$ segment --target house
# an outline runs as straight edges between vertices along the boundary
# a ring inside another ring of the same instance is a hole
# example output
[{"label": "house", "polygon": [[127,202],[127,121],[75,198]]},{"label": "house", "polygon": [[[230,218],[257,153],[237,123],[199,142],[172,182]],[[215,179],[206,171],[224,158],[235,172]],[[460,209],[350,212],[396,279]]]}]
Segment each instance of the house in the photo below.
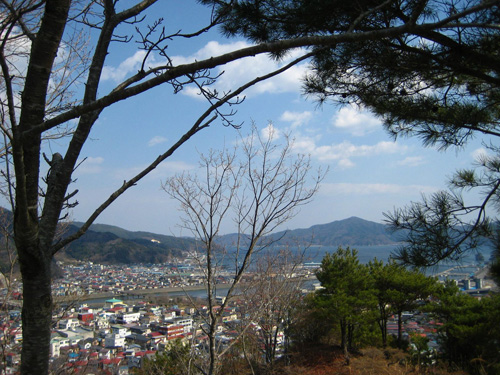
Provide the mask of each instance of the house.
[{"label": "house", "polygon": [[11,329],[10,329],[8,333],[8,337],[10,337],[11,342],[14,343],[21,343],[22,341],[22,331],[21,327],[15,327]]},{"label": "house", "polygon": [[184,329],[184,333],[187,333],[192,331],[193,327],[193,320],[192,318],[182,317],[175,317],[177,318],[170,319],[167,321],[168,325],[182,326]]},{"label": "house", "polygon": [[78,320],[84,323],[86,323],[91,322],[94,318],[94,314],[92,313],[79,313],[78,316]]},{"label": "house", "polygon": [[145,336],[141,334],[140,334],[133,333],[125,337],[127,343],[139,345],[143,350],[152,348],[152,338],[148,336]]},{"label": "house", "polygon": [[91,337],[88,337],[78,342],[78,346],[80,347],[80,350],[89,350],[93,347],[97,347],[98,346],[98,342],[95,338]]},{"label": "house", "polygon": [[69,338],[65,337],[57,336],[55,336],[51,338],[50,343],[50,349],[51,357],[59,357],[61,354],[60,349],[61,351],[61,347],[66,347],[70,345],[70,342]]},{"label": "house", "polygon": [[20,363],[20,354],[16,353],[6,353],[5,356],[6,365],[9,367],[17,367]]},{"label": "house", "polygon": [[108,348],[113,348],[124,347],[125,343],[125,337],[123,337],[118,334],[114,333],[110,333],[105,336],[105,347]]},{"label": "house", "polygon": [[106,300],[105,303],[105,308],[113,308],[117,305],[124,305],[123,301],[115,298],[111,298],[113,299]]},{"label": "house", "polygon": [[58,326],[59,329],[64,330],[68,330],[73,329],[79,326],[80,324],[81,323],[77,320],[79,319],[68,318],[70,319],[64,319],[59,321]]},{"label": "house", "polygon": [[122,312],[118,312],[116,315],[116,319],[115,319],[118,324],[129,324],[134,322],[138,322],[140,318],[140,313],[138,312],[127,312],[129,313]]},{"label": "house", "polygon": [[156,351],[148,350],[149,351],[144,351],[136,352],[134,356],[128,359],[129,368],[131,367],[135,367],[140,368],[142,365],[142,363],[146,358],[153,359],[156,354]]},{"label": "house", "polygon": [[145,335],[149,334],[151,331],[151,329],[149,327],[145,326],[133,326],[135,327],[130,327],[130,329],[131,333],[135,333]]},{"label": "house", "polygon": [[99,368],[106,371],[106,370],[113,374],[120,366],[123,360],[123,358],[117,357],[116,358],[106,359],[101,360],[99,363]]},{"label": "house", "polygon": [[234,313],[224,312],[222,318],[222,322],[227,322],[234,321],[238,320],[238,317],[236,313]]},{"label": "house", "polygon": [[104,348],[100,350],[98,354],[99,354],[99,359],[110,359],[112,358],[112,354],[110,350],[108,348]]},{"label": "house", "polygon": [[167,337],[163,334],[159,332],[152,332],[148,334],[147,334],[150,338],[151,336],[151,346],[154,347],[158,349],[160,344],[162,344],[166,343]]},{"label": "house", "polygon": [[110,327],[109,320],[104,316],[100,316],[95,319],[94,324],[95,329],[99,330],[103,330],[108,328]]},{"label": "house", "polygon": [[130,334],[131,333],[129,328],[121,325],[117,325],[117,324],[115,325],[111,325],[110,329],[110,333],[116,334],[120,336],[120,337],[124,337]]}]

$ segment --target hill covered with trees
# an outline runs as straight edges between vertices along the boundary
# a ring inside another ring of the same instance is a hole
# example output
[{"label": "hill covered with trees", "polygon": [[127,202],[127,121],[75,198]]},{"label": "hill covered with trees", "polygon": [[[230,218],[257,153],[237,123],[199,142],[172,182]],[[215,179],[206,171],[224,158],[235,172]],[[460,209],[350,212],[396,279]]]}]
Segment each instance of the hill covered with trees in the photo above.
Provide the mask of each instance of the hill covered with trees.
[{"label": "hill covered with trees", "polygon": [[[194,246],[196,241],[188,238],[179,238],[146,232],[137,232],[129,231],[115,226],[98,224],[93,226],[86,234],[66,247],[60,255],[66,259],[85,260],[106,264],[160,263],[170,261],[174,257],[180,256]],[[77,230],[81,223],[75,223],[68,226],[65,235],[70,235]]]},{"label": "hill covered with trees", "polygon": [[[386,225],[351,216],[350,218],[312,226],[307,228],[283,231],[275,233],[267,237],[265,241],[274,240],[278,245],[295,244],[309,244],[323,246],[365,246],[392,245],[400,242],[403,238],[403,233],[393,234],[388,231]],[[221,245],[229,246],[236,241],[236,234],[229,234],[219,238],[218,241]]]},{"label": "hill covered with trees", "polygon": [[[73,260],[82,260],[105,264],[159,263],[169,261],[173,257],[180,256],[196,246],[196,242],[194,238],[170,236],[143,231],[130,231],[116,226],[104,224],[93,224],[85,235],[70,244],[58,255],[58,259]],[[292,244],[297,243],[324,246],[365,246],[390,245],[398,242],[399,237],[388,232],[385,225],[355,217],[318,225],[307,228],[279,232],[269,236],[265,240],[276,240],[278,245]],[[70,236],[76,232],[84,223],[78,222],[73,222],[65,225],[62,237]],[[218,238],[218,245],[230,247],[235,241],[235,234],[228,234]],[[12,226],[12,212],[2,208],[2,214],[5,230],[8,231]]]}]

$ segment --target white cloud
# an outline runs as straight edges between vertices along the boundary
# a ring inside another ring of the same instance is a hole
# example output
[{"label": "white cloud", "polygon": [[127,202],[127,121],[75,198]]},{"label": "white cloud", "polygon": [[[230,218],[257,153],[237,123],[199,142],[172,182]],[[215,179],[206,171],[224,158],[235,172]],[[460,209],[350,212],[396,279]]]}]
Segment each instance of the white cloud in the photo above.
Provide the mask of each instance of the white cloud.
[{"label": "white cloud", "polygon": [[210,41],[202,48],[192,55],[187,57],[181,56],[176,56],[172,57],[173,65],[188,64],[194,62],[194,61],[207,59],[211,57],[220,55],[251,46],[251,45],[243,41],[241,41],[225,44],[221,44],[216,41]]},{"label": "white cloud", "polygon": [[[262,54],[237,60],[214,69],[212,76],[223,73],[211,87],[221,93],[232,91],[256,77],[265,75],[285,65],[305,52],[300,49],[295,49],[278,62],[272,59],[267,54]],[[244,95],[253,95],[265,93],[301,92],[301,79],[307,70],[308,64],[302,63],[292,67],[274,78],[264,81],[245,91]],[[191,56],[171,56],[172,64],[177,65],[186,64],[226,54],[252,45],[242,41],[224,44],[212,40]],[[116,66],[105,66],[102,75],[102,80],[111,80],[115,82],[120,82],[128,76],[138,71],[146,55],[145,51],[139,50]],[[200,98],[198,87],[192,85],[183,88],[182,93],[189,96]],[[148,67],[161,65],[158,56],[149,55],[147,63]]]},{"label": "white cloud", "polygon": [[76,171],[79,174],[95,174],[100,173],[102,170],[101,164],[102,165],[104,161],[104,157],[88,157],[81,161],[80,160],[79,165]]},{"label": "white cloud", "polygon": [[274,141],[278,140],[280,137],[280,131],[271,123],[269,123],[266,127],[261,130],[261,135],[264,140],[270,139]]},{"label": "white cloud", "polygon": [[413,157],[407,157],[397,163],[398,165],[403,166],[413,167],[418,166],[425,164],[425,159],[421,156],[417,156]]},{"label": "white cloud", "polygon": [[[31,42],[29,38],[21,35],[22,33],[21,29],[15,26],[10,32],[4,47],[2,53],[11,75],[11,83],[13,87],[13,97],[15,109],[21,107],[21,95],[24,85],[24,78],[26,74],[29,61],[29,55],[31,48]],[[0,99],[3,103],[7,102],[7,93],[3,86],[0,90]],[[0,33],[0,37],[4,40],[7,36],[6,32],[4,31]]]},{"label": "white cloud", "polygon": [[[131,73],[136,73],[139,69],[146,55],[146,51],[140,50],[135,52],[133,56],[129,57],[119,64],[118,67],[108,66],[104,66],[102,73],[102,80],[111,80],[115,82],[120,82]],[[152,58],[151,62],[154,60]]]},{"label": "white cloud", "polygon": [[476,149],[471,152],[471,157],[472,155],[473,159],[477,161],[489,156],[489,151],[482,147],[477,149]]},{"label": "white cloud", "polygon": [[[9,67],[10,73],[16,76],[24,77],[26,73],[29,61],[29,55],[31,48],[31,41],[28,37],[21,35],[22,33],[21,28],[15,27],[9,34],[9,38],[6,43],[3,53]],[[3,31],[0,36],[2,40],[8,35]]]},{"label": "white cloud", "polygon": [[[166,160],[157,167],[147,175],[146,179],[152,179],[157,182],[159,178],[160,179],[164,179],[173,175],[184,171],[196,169],[197,165],[182,161],[172,161]],[[117,169],[114,174],[115,180],[122,181],[128,179],[136,175],[145,169],[148,165],[138,165],[133,167]]]},{"label": "white cloud", "polygon": [[[269,73],[278,68],[283,66],[301,55],[303,51],[297,49],[292,51],[280,61],[278,62],[263,54],[234,61],[216,69],[216,73],[224,73],[211,88],[221,92],[227,92],[236,88],[255,78]],[[301,92],[301,79],[307,70],[308,63],[302,63],[293,67],[273,78],[262,82],[247,90],[244,95],[248,96],[265,93]],[[232,43],[224,44],[215,41],[211,41],[201,49],[191,56],[186,57],[182,56],[176,56],[172,58],[174,65],[185,64],[209,58],[251,46],[250,44],[241,41]],[[187,95],[195,97],[199,97],[197,87],[185,87],[182,92]]]},{"label": "white cloud", "polygon": [[336,116],[333,119],[333,123],[334,127],[344,130],[355,136],[363,136],[380,128],[381,122],[368,112],[361,111],[353,106],[347,106],[340,109]]},{"label": "white cloud", "polygon": [[327,195],[336,194],[353,195],[351,194],[361,195],[384,194],[407,194],[411,193],[418,194],[427,194],[432,193],[438,190],[436,187],[421,185],[405,185],[391,184],[371,183],[373,184],[365,183],[323,183],[321,187],[321,193]]},{"label": "white cloud", "polygon": [[280,120],[282,121],[291,123],[292,128],[294,128],[307,124],[312,117],[312,112],[308,111],[302,112],[298,112],[286,111],[281,115]]},{"label": "white cloud", "polygon": [[349,159],[340,159],[338,162],[338,166],[342,169],[348,169],[353,167],[356,165]]},{"label": "white cloud", "polygon": [[308,154],[321,161],[337,161],[340,168],[346,168],[354,166],[351,158],[370,157],[377,155],[399,154],[407,151],[407,146],[402,146],[395,142],[383,141],[377,143],[373,145],[355,145],[348,141],[337,144],[325,145],[318,145],[317,140],[310,137],[297,137],[294,145],[295,151]]},{"label": "white cloud", "polygon": [[154,136],[153,138],[148,141],[148,146],[151,147],[155,146],[156,145],[163,143],[167,141],[167,138],[162,136]]}]

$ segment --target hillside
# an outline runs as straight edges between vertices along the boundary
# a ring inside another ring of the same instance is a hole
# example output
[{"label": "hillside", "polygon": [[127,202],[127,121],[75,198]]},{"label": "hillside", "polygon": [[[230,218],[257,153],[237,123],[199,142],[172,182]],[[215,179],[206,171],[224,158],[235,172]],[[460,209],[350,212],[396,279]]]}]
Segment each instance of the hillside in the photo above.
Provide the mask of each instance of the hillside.
[{"label": "hillside", "polygon": [[[62,251],[59,257],[68,259],[92,261],[98,263],[128,264],[137,263],[162,263],[172,260],[172,257],[181,256],[183,252],[194,246],[194,239],[178,238],[171,236],[162,235],[145,232],[136,232],[130,231],[114,226],[99,224],[91,226],[89,230],[79,239],[73,242]],[[83,224],[76,222],[68,227],[65,235],[69,235],[75,232]]]},{"label": "hillside", "polygon": [[[98,263],[120,264],[143,263],[157,263],[166,262],[195,246],[196,242],[193,238],[181,238],[142,231],[129,231],[116,226],[103,224],[94,224],[86,234],[66,247],[57,255],[57,259],[92,261]],[[391,245],[398,242],[398,238],[387,231],[385,225],[355,217],[313,226],[306,229],[298,229],[272,234],[269,238],[276,241],[279,245],[300,243],[324,246],[362,246]],[[236,240],[236,234],[228,234],[218,238],[218,244],[230,247]],[[4,221],[4,227],[11,228],[12,215],[9,210],[2,209]],[[65,229],[65,235],[71,235],[84,223],[74,222]]]},{"label": "hillside", "polygon": [[[390,233],[385,225],[355,217],[324,224],[316,225],[306,229],[298,229],[279,232],[267,237],[277,241],[279,245],[298,243],[325,246],[364,246],[391,245],[400,242],[400,237]],[[229,247],[235,240],[236,236],[234,233],[219,237],[218,242]]]},{"label": "hillside", "polygon": [[347,246],[363,246],[386,245],[394,244],[398,242],[397,237],[388,232],[387,227],[382,224],[365,220],[357,217],[353,217],[346,219],[332,222],[327,224],[315,225],[307,229],[290,230],[285,237],[286,240],[293,239],[304,241],[310,240],[314,245],[333,246],[337,246],[342,245]]},{"label": "hillside", "polygon": [[[86,260],[98,263],[128,264],[135,263],[158,263],[168,261],[193,247],[195,243],[194,239],[175,237],[141,231],[129,231],[116,226],[101,224],[94,224],[84,236],[67,247],[60,256],[69,260]],[[276,233],[269,238],[280,239],[277,243],[281,245],[288,243],[310,243],[314,245],[329,246],[363,246],[388,245],[397,243],[397,238],[389,233],[384,225],[355,217],[337,221],[326,224],[316,225],[306,229],[299,229]],[[235,240],[235,234],[221,236],[217,241],[220,245],[231,246]],[[75,222],[68,227],[67,235],[75,232],[83,223]]]}]

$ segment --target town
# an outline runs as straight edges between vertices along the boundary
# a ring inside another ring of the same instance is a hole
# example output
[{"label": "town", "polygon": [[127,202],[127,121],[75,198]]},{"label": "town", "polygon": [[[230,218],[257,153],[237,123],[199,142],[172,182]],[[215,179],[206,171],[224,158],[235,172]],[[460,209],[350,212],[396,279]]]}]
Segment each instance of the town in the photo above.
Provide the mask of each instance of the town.
[{"label": "town", "polygon": [[[207,320],[206,296],[203,273],[199,271],[186,259],[183,264],[173,263],[146,265],[106,265],[83,262],[68,264],[57,262],[64,275],[53,281],[54,310],[51,343],[51,368],[58,373],[79,373],[92,374],[107,370],[114,374],[128,374],[131,369],[141,367],[145,358],[154,358],[155,354],[169,349],[173,342],[203,347],[208,339],[203,326]],[[15,374],[19,365],[22,331],[20,306],[22,298],[21,286],[14,282],[9,291],[5,287],[2,291],[4,298],[9,298],[8,309],[3,316],[3,347],[8,349],[5,354],[4,374]],[[220,323],[217,327],[217,341],[222,345],[227,345],[239,335],[236,329],[244,318],[249,316],[247,302],[237,295],[224,309]],[[302,289],[307,280],[314,279],[313,268],[303,266],[287,280],[293,282],[299,293],[307,291]],[[216,280],[218,289],[222,294],[215,299],[222,303],[231,277],[227,271],[221,271]],[[252,283],[258,275],[249,271],[242,280],[242,284]],[[283,342],[283,332],[279,332],[277,344],[281,346]],[[254,331],[260,330],[258,322],[250,322]]]},{"label": "town", "polygon": [[[106,265],[83,262],[68,264],[58,262],[64,276],[53,281],[54,303],[50,366],[57,374],[71,373],[94,374],[103,371],[123,375],[132,373],[143,366],[145,360],[154,359],[156,354],[168,351],[174,345],[185,345],[203,351],[208,349],[206,329],[208,311],[203,273],[188,262],[145,265]],[[2,319],[4,358],[3,369],[5,374],[15,374],[20,360],[20,348],[22,344],[22,328],[19,308],[22,297],[20,286],[13,282],[10,289],[4,288],[1,294],[10,301]],[[250,327],[248,331],[258,338],[263,322],[249,314],[249,301],[242,295],[236,295],[226,305],[216,329],[216,341],[220,347],[227,347],[241,335],[242,325]],[[406,337],[414,332],[429,338],[430,348],[437,347],[436,326],[440,324],[419,311],[404,312],[403,332]],[[288,281],[293,283],[296,293],[304,295],[320,287],[314,273],[319,264],[305,262],[291,273]],[[479,296],[488,293],[493,286],[490,279],[484,278],[484,269],[462,280],[459,284],[464,292]],[[221,272],[217,280],[218,292],[216,301],[223,303],[231,277],[229,272]],[[277,324],[271,328],[276,332],[276,352],[279,357],[285,351],[285,334],[281,325]],[[388,320],[387,333],[396,336],[399,327],[394,317]],[[248,284],[263,276],[249,271],[241,283]],[[449,276],[450,271],[461,272],[454,267],[436,276]],[[219,304],[212,309],[221,309]]]}]

